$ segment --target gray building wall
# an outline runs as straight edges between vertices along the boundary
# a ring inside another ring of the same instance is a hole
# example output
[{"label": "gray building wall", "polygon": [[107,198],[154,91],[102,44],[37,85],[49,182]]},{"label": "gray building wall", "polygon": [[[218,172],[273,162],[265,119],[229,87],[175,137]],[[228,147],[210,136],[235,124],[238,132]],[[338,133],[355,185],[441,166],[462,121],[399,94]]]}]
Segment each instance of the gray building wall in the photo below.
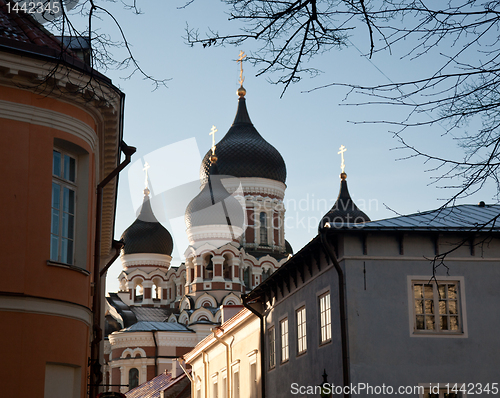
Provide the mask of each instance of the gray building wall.
[{"label": "gray building wall", "polygon": [[[291,292],[285,287],[285,298],[281,295],[266,317],[266,396],[271,397],[288,397],[292,396],[303,397],[307,394],[294,394],[300,386],[319,386],[322,381],[322,375],[325,370],[328,376],[328,382],[336,384],[342,384],[342,360],[338,292],[338,278],[334,266],[326,266],[324,257],[322,258],[323,270],[319,271],[314,260],[312,260],[313,278],[305,265],[305,284],[300,279],[299,275],[297,279],[299,287],[295,287],[293,280],[290,284]],[[323,345],[320,344],[320,321],[319,296],[327,291],[330,291],[332,330],[332,341]],[[307,350],[305,354],[297,355],[297,327],[296,310],[303,306],[306,308],[306,322]],[[288,316],[289,336],[289,361],[281,363],[281,349],[280,320]],[[275,326],[276,336],[276,365],[275,369],[269,369],[269,360],[268,331],[271,326]]]},{"label": "gray building wall", "polygon": [[[335,235],[339,262],[345,273],[347,306],[350,377],[352,385],[360,383],[374,387],[391,386],[396,394],[399,387],[415,387],[430,383],[481,383],[484,387],[488,383],[499,383],[500,365],[500,288],[500,240],[490,238],[482,243],[477,239],[472,245],[464,245],[446,256],[445,266],[438,267],[436,277],[449,277],[460,281],[460,289],[465,299],[460,302],[462,320],[466,333],[458,335],[441,335],[415,336],[412,327],[414,301],[411,294],[411,275],[428,281],[432,274],[431,258],[456,246],[464,237],[450,234],[408,234],[401,236],[381,232],[367,235],[359,232]],[[304,394],[293,395],[291,389],[293,383],[302,386],[316,386],[322,382],[321,375],[326,368],[329,383],[342,386],[342,372],[337,273],[321,254],[321,272],[312,259],[312,277],[305,266],[305,283],[299,280],[298,287],[290,282],[290,291],[285,286],[268,312],[266,318],[266,393],[268,397],[317,396]],[[332,342],[323,346],[319,345],[319,312],[318,295],[330,289],[332,314]],[[295,311],[302,305],[306,305],[308,353],[297,357],[297,328]],[[288,315],[290,357],[288,362],[281,364],[280,327],[279,320]],[[269,369],[267,332],[273,324],[276,332],[276,368]],[[411,393],[405,392],[405,396],[418,397],[420,392],[415,389]],[[356,396],[362,397],[375,395],[358,390]],[[492,396],[491,392],[480,394],[475,390],[474,396]]]},{"label": "gray building wall", "polygon": [[[498,333],[500,325],[500,291],[498,287],[500,272],[498,253],[499,241],[495,239],[472,256],[469,247],[464,247],[450,254],[446,261],[447,269],[443,266],[437,269],[437,276],[461,279],[460,289],[465,299],[461,304],[462,322],[466,326],[467,334],[457,335],[439,335],[415,336],[411,327],[414,303],[409,293],[411,286],[408,276],[418,276],[423,280],[429,280],[432,275],[432,264],[422,256],[433,258],[434,252],[430,236],[416,236],[406,243],[403,256],[390,250],[392,237],[379,236],[373,239],[372,246],[368,237],[368,255],[362,256],[354,250],[347,250],[341,264],[346,272],[351,383],[367,383],[373,386],[390,385],[396,390],[399,386],[417,386],[424,383],[481,383],[485,385],[496,381],[500,372],[500,341]],[[459,240],[457,236],[440,243],[440,251],[443,252]],[[370,246],[377,253],[374,257],[370,252]]]}]

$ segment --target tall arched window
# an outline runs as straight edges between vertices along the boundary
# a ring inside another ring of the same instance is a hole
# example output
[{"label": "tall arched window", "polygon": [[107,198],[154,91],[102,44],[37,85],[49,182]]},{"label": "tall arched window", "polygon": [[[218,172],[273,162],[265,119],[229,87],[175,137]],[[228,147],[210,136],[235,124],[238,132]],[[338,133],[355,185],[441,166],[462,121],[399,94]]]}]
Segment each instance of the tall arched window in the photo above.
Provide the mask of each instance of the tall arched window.
[{"label": "tall arched window", "polygon": [[260,225],[260,244],[263,245],[268,245],[267,223],[267,216],[265,212],[261,212],[259,217]]},{"label": "tall arched window", "polygon": [[251,283],[251,269],[250,267],[246,267],[244,271],[244,285],[249,289],[251,289],[252,288]]},{"label": "tall arched window", "polygon": [[129,371],[129,389],[132,389],[138,386],[139,384],[139,372],[137,368],[131,368]]},{"label": "tall arched window", "polygon": [[267,279],[270,276],[271,272],[269,268],[268,270],[264,270],[262,273],[262,282]]},{"label": "tall arched window", "polygon": [[214,267],[212,259],[213,256],[211,255],[207,257],[206,261],[206,265],[204,268],[204,279],[207,280],[211,280],[213,277]]},{"label": "tall arched window", "polygon": [[231,271],[227,257],[224,257],[223,268],[223,275],[224,279],[229,280],[231,279]]}]

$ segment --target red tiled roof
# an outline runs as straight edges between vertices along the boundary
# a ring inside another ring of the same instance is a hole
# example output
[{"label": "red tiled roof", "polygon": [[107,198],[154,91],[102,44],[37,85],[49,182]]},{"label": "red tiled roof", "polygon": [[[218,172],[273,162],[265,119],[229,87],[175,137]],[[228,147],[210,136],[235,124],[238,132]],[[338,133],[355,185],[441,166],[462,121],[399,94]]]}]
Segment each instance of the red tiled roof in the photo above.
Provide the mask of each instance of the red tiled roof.
[{"label": "red tiled roof", "polygon": [[[189,380],[184,373],[176,378],[172,378],[172,375],[169,373],[162,373],[154,378],[125,393],[127,398],[160,398],[160,392],[172,388],[180,383],[184,380],[184,384],[191,385]],[[185,385],[179,385],[179,394],[185,392]]]}]

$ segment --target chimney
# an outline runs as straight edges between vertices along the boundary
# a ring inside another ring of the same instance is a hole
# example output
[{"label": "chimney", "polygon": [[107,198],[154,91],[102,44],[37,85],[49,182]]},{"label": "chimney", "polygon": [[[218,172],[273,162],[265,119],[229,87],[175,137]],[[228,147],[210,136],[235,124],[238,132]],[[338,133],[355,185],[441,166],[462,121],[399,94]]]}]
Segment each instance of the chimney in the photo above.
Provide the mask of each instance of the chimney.
[{"label": "chimney", "polygon": [[224,323],[241,311],[244,307],[243,305],[222,305],[221,308],[221,322]]}]

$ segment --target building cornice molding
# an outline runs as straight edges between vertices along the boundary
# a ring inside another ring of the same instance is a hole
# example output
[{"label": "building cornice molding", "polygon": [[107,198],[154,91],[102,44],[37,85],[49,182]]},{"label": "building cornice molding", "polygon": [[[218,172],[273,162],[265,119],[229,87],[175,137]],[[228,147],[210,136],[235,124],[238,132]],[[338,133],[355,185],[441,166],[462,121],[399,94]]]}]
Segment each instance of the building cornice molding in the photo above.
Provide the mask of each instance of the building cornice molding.
[{"label": "building cornice molding", "polygon": [[27,313],[51,316],[62,317],[76,320],[81,322],[90,327],[92,320],[92,314],[89,308],[80,305],[58,300],[27,296],[2,295],[0,292],[0,311],[5,311],[21,313]]},{"label": "building cornice molding", "polygon": [[93,129],[85,123],[75,118],[62,113],[51,110],[9,101],[0,100],[0,118],[26,122],[63,131],[81,139],[88,144],[92,151],[96,151],[97,141],[97,135]]},{"label": "building cornice molding", "polygon": [[165,254],[151,253],[135,253],[133,254],[123,254],[120,256],[123,268],[126,269],[129,267],[136,267],[140,266],[145,267],[158,267],[169,268],[172,258],[171,256]]},{"label": "building cornice molding", "polygon": [[[120,332],[109,335],[109,340],[113,350],[118,349],[134,347],[155,347],[154,341],[152,336],[152,332],[143,332]],[[155,331],[157,341],[160,346],[194,347],[198,341],[195,333],[168,331]]]}]

